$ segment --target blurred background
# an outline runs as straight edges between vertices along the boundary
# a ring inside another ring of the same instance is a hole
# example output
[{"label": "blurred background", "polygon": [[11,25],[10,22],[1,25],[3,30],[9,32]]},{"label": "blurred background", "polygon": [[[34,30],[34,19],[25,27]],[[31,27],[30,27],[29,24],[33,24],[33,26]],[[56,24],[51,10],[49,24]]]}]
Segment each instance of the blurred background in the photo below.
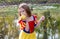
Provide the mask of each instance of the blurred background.
[{"label": "blurred background", "polygon": [[39,27],[35,29],[36,33],[37,39],[60,39],[60,0],[0,0],[0,39],[18,39],[20,31],[19,29],[18,20],[19,16],[18,18],[18,5],[21,3],[28,3],[28,4],[30,8],[32,13],[37,15],[38,16],[38,20],[42,15],[44,15],[46,19],[40,24],[42,25],[39,25]]}]

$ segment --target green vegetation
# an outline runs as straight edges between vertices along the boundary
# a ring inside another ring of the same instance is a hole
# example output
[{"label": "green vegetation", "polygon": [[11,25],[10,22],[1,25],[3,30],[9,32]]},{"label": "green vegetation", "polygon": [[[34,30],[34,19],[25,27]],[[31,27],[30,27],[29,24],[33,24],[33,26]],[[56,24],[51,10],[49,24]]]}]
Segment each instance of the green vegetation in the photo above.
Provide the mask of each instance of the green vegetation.
[{"label": "green vegetation", "polygon": [[[38,20],[42,15],[44,15],[44,12],[46,14],[46,18],[48,19],[46,20],[47,24],[44,24],[44,22],[41,23],[41,25],[38,28],[36,28],[36,31],[38,33],[38,36],[37,37],[38,37],[38,39],[42,37],[39,37],[39,34],[44,34],[44,30],[45,28],[43,30],[43,27],[45,25],[48,28],[48,31],[47,31],[48,33],[47,33],[47,36],[51,35],[49,33],[50,31],[49,30],[51,30],[52,29],[53,32],[51,32],[52,33],[52,37],[55,34],[56,31],[55,30],[58,30],[58,34],[60,34],[60,5],[58,4],[58,5],[49,5],[49,6],[53,6],[57,8],[47,8],[46,10],[45,7],[43,5],[41,6],[41,5],[37,5],[37,6],[33,5],[33,11],[32,12],[33,14],[36,14],[38,16]],[[0,8],[0,34],[3,34],[3,38],[5,35],[8,35],[9,39],[10,39],[12,36],[13,38],[17,39],[19,34],[19,30],[18,28],[14,22],[15,19],[18,19],[18,5],[9,5],[9,6],[5,6],[4,8],[3,6]],[[56,24],[53,23],[56,20]],[[48,13],[50,13],[50,15]],[[50,19],[48,17],[50,17]],[[49,23],[50,21],[51,23]],[[49,11],[49,12],[46,12]],[[48,22],[47,21],[48,20]],[[54,26],[56,26],[54,27]],[[46,13],[47,13],[47,14]],[[50,16],[51,16],[51,17]],[[56,24],[57,24],[57,25]],[[52,27],[53,26],[53,27]],[[40,29],[40,30],[39,30]],[[2,32],[3,32],[3,33]],[[46,35],[46,34],[45,34]]]}]

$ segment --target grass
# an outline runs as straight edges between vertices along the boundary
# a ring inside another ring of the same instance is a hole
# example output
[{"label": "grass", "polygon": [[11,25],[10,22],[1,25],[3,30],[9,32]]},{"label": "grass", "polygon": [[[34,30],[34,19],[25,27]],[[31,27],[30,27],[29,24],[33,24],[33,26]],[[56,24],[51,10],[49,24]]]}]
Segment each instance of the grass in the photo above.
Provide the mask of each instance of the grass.
[{"label": "grass", "polygon": [[[10,18],[10,20],[13,16],[14,17],[18,15],[18,6],[16,5],[9,5],[11,6],[7,6],[0,8],[0,18],[3,16],[11,17]],[[52,9],[48,9],[50,12],[52,17],[56,19],[57,20],[59,25],[58,28],[60,31],[60,5],[59,7]],[[38,19],[42,16],[45,11],[47,11],[47,9],[38,9],[42,7],[43,6],[39,6],[35,7],[37,6],[33,7],[37,9],[35,9],[31,12],[34,14],[36,13],[38,17]],[[57,6],[55,5],[54,5],[55,7]],[[49,6],[51,6],[50,4]],[[52,6],[53,6],[53,5],[52,4]],[[1,20],[2,19],[0,19],[0,20]]]},{"label": "grass", "polygon": [[17,7],[13,6],[8,6],[0,8],[0,17],[3,13],[3,15],[12,15],[12,16],[16,14],[17,12],[18,14],[17,9]]},{"label": "grass", "polygon": [[[18,15],[18,5],[10,5],[8,6],[3,7],[5,6],[2,6],[0,9],[0,16],[13,16]],[[53,4],[48,6],[54,6],[58,8],[56,8],[48,9],[50,12],[52,17],[57,18],[55,19],[60,20],[60,5],[58,4],[54,5],[56,4]],[[43,6],[37,5],[38,6],[32,5],[36,7],[32,7],[37,9],[32,10],[34,11],[31,12],[34,14],[36,13],[38,16],[38,18],[42,16],[45,11],[46,11],[48,10],[43,8]],[[57,7],[57,5],[58,5],[58,6]],[[30,7],[31,7],[31,6],[30,5]]]},{"label": "grass", "polygon": [[[8,6],[7,6],[0,8],[0,16],[6,15],[7,16],[13,16],[18,15],[18,5],[10,5]],[[56,18],[57,20],[60,19],[60,5],[58,4],[54,5],[56,4],[52,4],[52,6],[58,7],[56,8],[48,9],[51,13],[52,17]],[[41,17],[43,14],[41,13],[45,13],[44,12],[48,10],[46,9],[41,9],[42,7],[44,6],[40,6],[38,5],[33,8],[37,8],[32,11],[33,15],[35,13],[39,16],[37,17]],[[49,6],[51,6],[50,4]],[[39,9],[39,8],[40,8],[40,9]]]}]

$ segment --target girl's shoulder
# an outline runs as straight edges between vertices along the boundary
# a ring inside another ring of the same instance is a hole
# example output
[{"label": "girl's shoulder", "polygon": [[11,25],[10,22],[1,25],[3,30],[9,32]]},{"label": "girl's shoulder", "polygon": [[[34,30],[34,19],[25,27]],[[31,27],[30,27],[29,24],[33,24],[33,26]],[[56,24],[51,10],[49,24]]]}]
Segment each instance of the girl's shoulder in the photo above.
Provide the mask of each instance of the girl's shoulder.
[{"label": "girl's shoulder", "polygon": [[29,22],[35,21],[37,18],[37,16],[35,15],[33,15],[29,18]]},{"label": "girl's shoulder", "polygon": [[32,16],[35,18],[37,18],[37,15],[33,14]]},{"label": "girl's shoulder", "polygon": [[33,15],[35,19],[36,17],[37,19],[37,15]]},{"label": "girl's shoulder", "polygon": [[37,15],[33,15],[34,20],[38,19],[37,18]]}]

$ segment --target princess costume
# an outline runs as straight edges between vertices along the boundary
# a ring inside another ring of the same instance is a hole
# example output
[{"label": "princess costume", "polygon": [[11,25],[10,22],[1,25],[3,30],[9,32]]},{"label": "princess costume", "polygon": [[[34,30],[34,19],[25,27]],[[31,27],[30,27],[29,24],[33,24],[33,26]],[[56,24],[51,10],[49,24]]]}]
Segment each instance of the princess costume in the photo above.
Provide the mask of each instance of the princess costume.
[{"label": "princess costume", "polygon": [[20,20],[19,19],[20,29],[21,31],[19,35],[19,39],[36,39],[36,31],[35,33],[34,29],[37,23],[36,18],[38,17],[36,15],[32,15],[33,19],[33,20],[28,22],[29,28],[29,30],[27,32],[25,29],[26,25],[26,21]]}]

